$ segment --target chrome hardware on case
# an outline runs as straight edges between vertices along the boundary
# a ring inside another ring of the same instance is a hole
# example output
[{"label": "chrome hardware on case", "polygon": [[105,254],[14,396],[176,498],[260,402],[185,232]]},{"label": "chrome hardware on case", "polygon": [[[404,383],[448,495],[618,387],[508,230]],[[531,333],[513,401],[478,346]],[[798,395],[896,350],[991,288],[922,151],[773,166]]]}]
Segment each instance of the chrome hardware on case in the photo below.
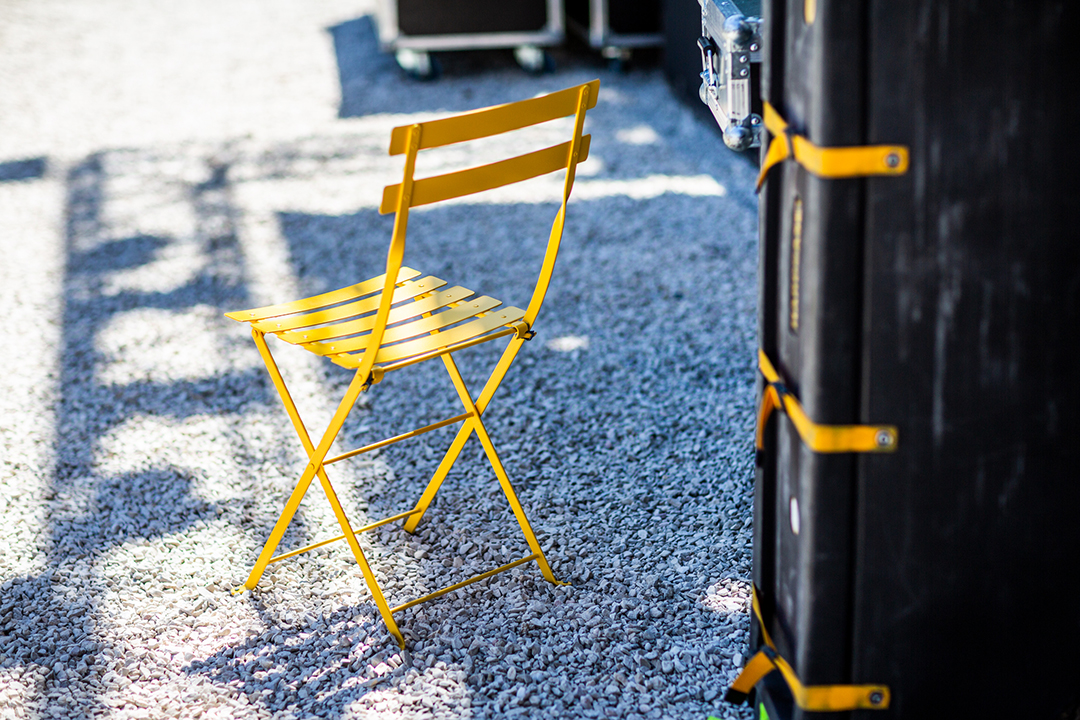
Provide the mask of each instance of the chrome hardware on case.
[{"label": "chrome hardware on case", "polygon": [[699,97],[710,109],[723,132],[724,143],[730,148],[739,151],[760,146],[763,123],[760,115],[754,112],[754,75],[760,65],[762,53],[761,18],[756,16],[746,16],[731,0],[699,0],[702,8],[702,35],[698,41],[703,69]]}]

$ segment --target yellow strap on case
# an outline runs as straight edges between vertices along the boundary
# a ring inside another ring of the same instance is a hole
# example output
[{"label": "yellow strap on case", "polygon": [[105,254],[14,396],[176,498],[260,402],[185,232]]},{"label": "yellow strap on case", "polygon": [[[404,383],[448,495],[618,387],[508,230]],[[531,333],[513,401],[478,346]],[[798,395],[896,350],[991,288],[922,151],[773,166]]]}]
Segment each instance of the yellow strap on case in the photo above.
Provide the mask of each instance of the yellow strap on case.
[{"label": "yellow strap on case", "polygon": [[879,145],[824,148],[816,145],[805,137],[795,133],[789,125],[769,103],[764,102],[764,122],[772,137],[757,180],[757,190],[761,188],[770,169],[778,163],[790,157],[816,176],[826,178],[846,178],[881,175],[901,175],[907,171],[909,164],[909,151],[905,145]]},{"label": "yellow strap on case", "polygon": [[779,670],[797,705],[804,710],[815,712],[846,711],[861,709],[887,709],[891,698],[889,687],[882,685],[803,685],[788,662],[779,655],[775,646],[764,626],[756,585],[753,589],[752,606],[766,646],[750,659],[726,694],[726,700],[737,704],[744,701],[753,687],[763,678],[774,670]]},{"label": "yellow strap on case", "polygon": [[764,351],[759,350],[759,368],[767,384],[764,391],[759,409],[756,436],[756,448],[762,450],[766,423],[774,410],[779,410],[788,415],[804,443],[814,452],[823,453],[868,452],[894,452],[897,447],[898,434],[896,426],[884,425],[826,425],[816,423],[809,419],[797,398],[786,388]]}]

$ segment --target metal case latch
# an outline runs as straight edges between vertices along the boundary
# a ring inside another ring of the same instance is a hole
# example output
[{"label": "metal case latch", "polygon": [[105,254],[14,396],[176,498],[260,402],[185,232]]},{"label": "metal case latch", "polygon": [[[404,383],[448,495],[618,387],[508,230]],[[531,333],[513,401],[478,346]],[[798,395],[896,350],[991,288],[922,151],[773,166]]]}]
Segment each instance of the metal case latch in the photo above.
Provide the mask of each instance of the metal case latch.
[{"label": "metal case latch", "polygon": [[755,77],[760,69],[762,41],[760,17],[746,15],[730,0],[699,0],[702,8],[702,36],[698,41],[702,63],[700,99],[708,106],[722,130],[725,144],[731,149],[739,151],[760,146],[763,123],[760,115],[753,110],[760,104]]}]

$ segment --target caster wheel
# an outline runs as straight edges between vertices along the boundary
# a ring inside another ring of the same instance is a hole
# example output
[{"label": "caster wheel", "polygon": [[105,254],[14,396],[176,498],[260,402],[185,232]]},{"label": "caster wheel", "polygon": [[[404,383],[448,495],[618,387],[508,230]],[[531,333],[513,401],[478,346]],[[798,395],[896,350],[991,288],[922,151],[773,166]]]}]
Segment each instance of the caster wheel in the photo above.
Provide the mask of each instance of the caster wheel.
[{"label": "caster wheel", "polygon": [[398,65],[411,77],[425,81],[434,80],[439,77],[441,69],[437,60],[429,52],[407,49],[396,50],[395,58]]},{"label": "caster wheel", "polygon": [[553,72],[555,68],[554,61],[550,54],[543,49],[535,46],[527,45],[516,47],[514,53],[515,59],[521,68],[532,74],[541,74]]},{"label": "caster wheel", "polygon": [[609,70],[615,73],[623,73],[627,71],[632,56],[630,49],[611,46],[606,46],[601,51],[601,55],[607,62],[607,66]]}]

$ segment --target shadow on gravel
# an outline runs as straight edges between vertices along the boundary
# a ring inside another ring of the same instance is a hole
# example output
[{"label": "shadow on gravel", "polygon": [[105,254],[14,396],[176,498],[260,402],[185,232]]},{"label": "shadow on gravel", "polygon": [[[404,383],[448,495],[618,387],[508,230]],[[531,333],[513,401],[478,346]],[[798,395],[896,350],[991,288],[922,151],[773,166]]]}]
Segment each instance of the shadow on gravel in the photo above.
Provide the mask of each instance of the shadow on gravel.
[{"label": "shadow on gravel", "polygon": [[[66,177],[65,234],[67,249],[58,405],[56,412],[55,470],[46,499],[49,538],[45,573],[4,582],[0,644],[6,667],[39,667],[47,675],[31,702],[41,718],[96,717],[119,705],[99,699],[111,686],[89,676],[95,667],[107,676],[113,661],[103,653],[124,651],[102,642],[100,601],[112,584],[101,568],[109,553],[125,545],[140,545],[215,520],[231,507],[207,501],[192,489],[197,480],[187,469],[170,465],[155,457],[161,446],[129,446],[117,432],[139,418],[181,418],[226,413],[240,400],[266,402],[263,376],[242,372],[195,380],[134,379],[118,385],[101,377],[107,358],[100,347],[103,334],[118,317],[150,308],[178,312],[207,303],[233,309],[247,301],[235,234],[226,198],[225,168],[209,168],[210,180],[191,189],[197,235],[210,257],[204,269],[181,286],[165,292],[150,289],[117,291],[108,284],[117,274],[149,266],[176,238],[142,234],[114,238],[107,211],[110,153],[95,154],[71,168]],[[113,458],[133,452],[146,458],[136,469],[109,471]],[[149,566],[140,592],[153,592],[161,582]]]},{"label": "shadow on gravel", "polygon": [[47,159],[42,157],[0,162],[0,182],[12,182],[38,179],[44,176],[47,169]]},{"label": "shadow on gravel", "polygon": [[390,655],[389,646],[397,647],[386,632],[372,604],[366,602],[361,608],[345,608],[325,616],[307,616],[296,622],[283,622],[277,611],[256,596],[251,601],[270,629],[267,633],[230,646],[219,653],[184,667],[185,672],[204,676],[215,682],[236,687],[247,697],[250,703],[259,705],[272,712],[287,711],[302,707],[307,715],[329,718],[342,717],[347,706],[363,697],[379,682],[379,676],[368,678],[362,671],[369,665],[376,666],[382,661],[373,659],[379,652],[388,659]]},{"label": "shadow on gravel", "polygon": [[[745,582],[750,562],[747,523],[753,460],[752,353],[755,255],[748,229],[719,223],[722,213],[746,213],[749,193],[694,194],[703,180],[694,154],[610,139],[647,124],[659,140],[678,130],[677,121],[631,103],[638,79],[615,82],[595,118],[596,194],[575,202],[538,337],[526,346],[484,418],[555,572],[573,586],[555,589],[529,566],[401,615],[411,652],[400,656],[363,591],[339,609],[297,611],[289,582],[249,601],[261,620],[197,660],[161,660],[199,684],[241,694],[263,711],[331,717],[408,708],[422,717],[432,697],[470,717],[504,717],[549,711],[553,716],[642,718],[706,713],[746,631]],[[206,477],[168,455],[168,424],[222,418],[208,433],[233,432],[237,467],[294,461],[272,441],[223,426],[249,407],[273,412],[275,425],[289,428],[261,367],[242,366],[180,377],[117,361],[133,344],[155,348],[161,337],[115,332],[127,317],[150,329],[173,318],[210,317],[251,304],[228,163],[199,157],[196,172],[170,175],[164,164],[191,160],[180,155],[115,152],[88,157],[67,174],[63,340],[55,458],[48,508],[47,570],[36,577],[13,579],[4,590],[1,632],[9,667],[39,667],[48,674],[36,697],[41,717],[101,716],[125,701],[115,676],[129,647],[100,641],[127,622],[158,623],[158,618],[107,617],[102,605],[109,593],[134,595],[161,583],[150,562],[130,584],[115,583],[103,568],[111,553],[148,551],[152,541],[193,529],[242,528],[245,553],[255,554],[280,508],[276,489],[256,477],[249,497],[210,502],[196,488]],[[391,602],[401,602],[524,554],[524,544],[488,467],[473,440],[414,537],[388,527],[371,535],[373,565],[391,575],[402,554],[416,570],[386,583]],[[501,205],[453,205],[413,214],[407,264],[518,306],[527,302],[556,205],[512,201]],[[476,83],[465,70],[434,85],[376,78],[398,70],[391,57],[379,53],[370,18],[331,28],[342,74],[342,116],[465,109],[503,101],[509,82]],[[291,211],[274,214],[300,292],[326,291],[381,272],[393,218],[363,210],[343,214]],[[382,436],[459,412],[441,366],[394,373],[370,398],[370,409],[346,427],[347,442]],[[383,451],[396,477],[372,487],[338,486],[374,519],[412,505],[450,438],[439,431]],[[146,191],[137,228],[115,228],[109,188],[153,181],[160,174],[164,193],[180,188],[200,263],[173,285],[154,269],[183,240],[154,225],[166,200]],[[314,166],[322,180],[370,171],[367,146],[350,149],[351,137],[284,143],[243,162],[256,181],[296,180],[295,167]],[[361,586],[355,564],[342,572],[327,548],[288,562],[316,597],[344,574]],[[480,72],[512,79],[516,96],[572,84],[568,76],[534,78],[496,62]],[[475,393],[499,352],[493,343],[463,354],[462,369]],[[639,195],[645,172],[679,180],[682,190]],[[317,531],[300,513],[284,542],[292,548]],[[348,381],[348,375],[328,367],[323,377],[332,388]],[[185,346],[177,358],[199,355]]]}]

